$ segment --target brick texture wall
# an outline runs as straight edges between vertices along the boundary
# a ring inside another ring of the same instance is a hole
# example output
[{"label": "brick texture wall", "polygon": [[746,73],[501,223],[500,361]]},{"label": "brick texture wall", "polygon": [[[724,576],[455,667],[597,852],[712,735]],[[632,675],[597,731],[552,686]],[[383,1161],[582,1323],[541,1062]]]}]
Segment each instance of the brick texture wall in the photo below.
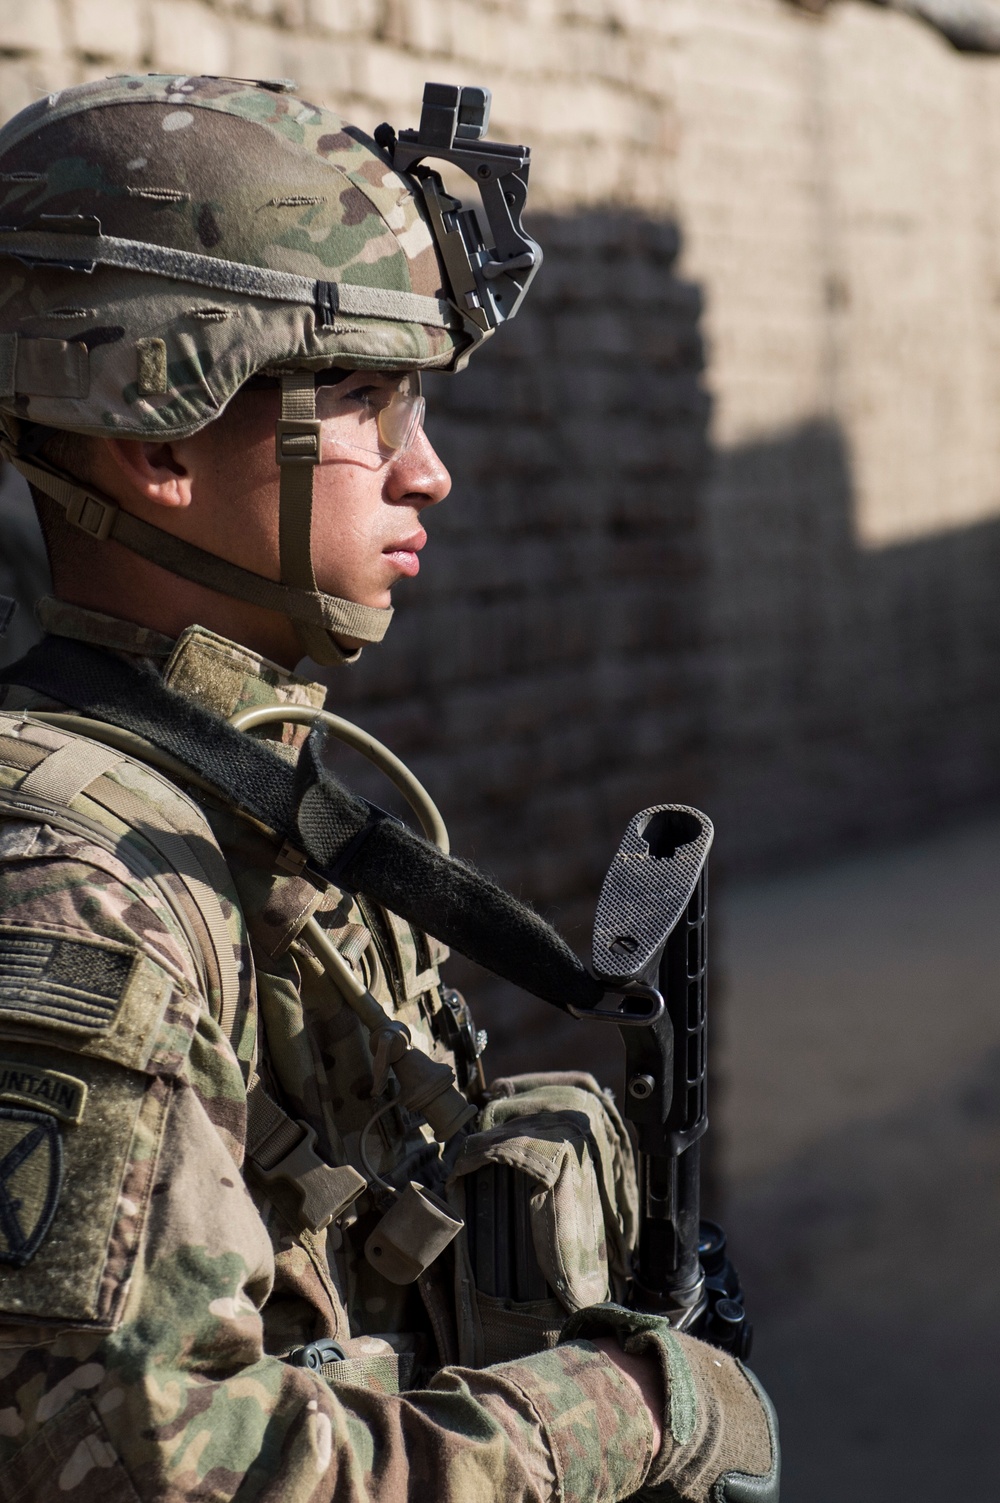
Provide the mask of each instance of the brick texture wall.
[{"label": "brick texture wall", "polygon": [[[705,802],[720,826],[720,851],[730,868],[779,861],[904,829],[995,793],[1000,782],[1000,665],[995,588],[1000,522],[1000,61],[959,55],[936,32],[898,11],[847,0],[816,16],[777,0],[38,0],[30,7],[0,0],[0,111],[11,113],[39,93],[108,71],[155,68],[298,78],[304,92],[368,125],[416,123],[423,80],[483,81],[493,87],[495,134],[532,142],[535,226],[548,258],[525,310],[459,380],[432,384],[434,434],[456,477],[453,496],[436,516],[420,583],[400,593],[399,619],[385,647],[334,681],[334,699],[411,758],[448,811],[456,845],[545,907],[583,945],[595,885],[629,813],[664,796]],[[538,1008],[493,988],[492,1025],[511,1063]],[[570,1032],[554,1030],[548,1057],[565,1058]]]},{"label": "brick texture wall", "polygon": [[821,853],[831,845],[907,832],[996,794],[1000,764],[1000,627],[996,603],[1000,492],[1000,62],[958,53],[933,29],[893,10],[842,0],[817,18],[752,0],[711,0],[677,46],[674,87],[682,138],[677,160],[677,205],[686,248],[683,267],[704,288],[709,384],[714,397],[713,470],[703,498],[711,573],[711,639],[716,667],[710,740],[718,778],[712,806],[720,828],[720,854],[743,867]]}]

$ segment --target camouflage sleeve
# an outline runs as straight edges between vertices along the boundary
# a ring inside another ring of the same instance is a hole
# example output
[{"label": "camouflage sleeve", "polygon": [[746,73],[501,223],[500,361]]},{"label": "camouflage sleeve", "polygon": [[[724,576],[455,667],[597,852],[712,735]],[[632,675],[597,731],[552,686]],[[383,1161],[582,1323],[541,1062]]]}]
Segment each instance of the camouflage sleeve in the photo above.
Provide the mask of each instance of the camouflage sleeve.
[{"label": "camouflage sleeve", "polygon": [[132,878],[113,855],[78,838],[26,826],[6,826],[0,837],[0,1311],[0,1497],[67,1499],[67,1503],[178,1503],[195,1498],[329,1503],[427,1503],[593,1503],[625,1497],[640,1485],[651,1460],[652,1430],[614,1366],[587,1342],[480,1372],[445,1369],[429,1390],[393,1396],[324,1381],[264,1353],[261,1309],[272,1286],[271,1242],[238,1169],[243,1107],[240,1068],[202,1003],[194,965],[161,897]]}]

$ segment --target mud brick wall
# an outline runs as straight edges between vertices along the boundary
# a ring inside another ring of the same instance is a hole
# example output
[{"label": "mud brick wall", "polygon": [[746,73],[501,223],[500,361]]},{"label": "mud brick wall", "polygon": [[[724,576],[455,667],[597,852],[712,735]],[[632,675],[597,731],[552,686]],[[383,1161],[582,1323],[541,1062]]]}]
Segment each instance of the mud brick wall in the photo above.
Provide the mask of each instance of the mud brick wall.
[{"label": "mud brick wall", "polygon": [[715,667],[710,732],[720,859],[743,869],[820,857],[828,850],[913,833],[995,798],[1000,788],[1000,129],[1000,62],[957,52],[935,29],[894,9],[842,0],[817,17],[751,0],[711,0],[676,50],[675,90],[682,132],[677,164],[677,211],[685,242],[684,271],[704,288],[709,387],[714,397],[712,474],[703,496],[711,574],[711,641]]}]

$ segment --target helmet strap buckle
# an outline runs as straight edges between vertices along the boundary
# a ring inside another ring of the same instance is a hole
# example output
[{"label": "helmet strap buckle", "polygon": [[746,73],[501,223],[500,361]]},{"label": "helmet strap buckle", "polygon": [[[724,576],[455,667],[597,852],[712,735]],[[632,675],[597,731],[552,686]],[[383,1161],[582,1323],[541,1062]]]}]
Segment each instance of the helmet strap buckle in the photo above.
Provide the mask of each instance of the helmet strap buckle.
[{"label": "helmet strap buckle", "polygon": [[97,541],[106,541],[112,534],[120,508],[116,503],[88,492],[81,487],[77,487],[66,509],[66,518],[69,523]]},{"label": "helmet strap buckle", "polygon": [[[316,586],[312,555],[312,520],[314,475],[321,458],[321,422],[316,416],[315,375],[311,370],[285,372],[281,378],[281,409],[275,428],[276,458],[280,475],[279,507],[280,573],[282,583],[294,589],[315,592]],[[301,623],[298,627],[298,637],[303,650],[320,663],[351,661],[358,654],[343,649],[328,629]]]},{"label": "helmet strap buckle", "polygon": [[321,422],[317,419],[297,419],[279,418],[276,423],[276,460],[279,466],[292,465],[315,465],[319,463],[321,450]]}]

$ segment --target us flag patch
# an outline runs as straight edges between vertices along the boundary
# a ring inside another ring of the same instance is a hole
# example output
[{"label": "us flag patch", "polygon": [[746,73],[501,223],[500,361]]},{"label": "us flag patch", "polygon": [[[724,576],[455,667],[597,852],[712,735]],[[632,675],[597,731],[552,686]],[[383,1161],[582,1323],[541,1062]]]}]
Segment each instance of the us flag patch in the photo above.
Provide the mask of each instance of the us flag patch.
[{"label": "us flag patch", "polygon": [[78,1028],[104,1029],[110,1025],[129,982],[136,956],[135,950],[105,941],[89,941],[66,938],[38,929],[0,925],[0,1019],[7,1017]]}]

